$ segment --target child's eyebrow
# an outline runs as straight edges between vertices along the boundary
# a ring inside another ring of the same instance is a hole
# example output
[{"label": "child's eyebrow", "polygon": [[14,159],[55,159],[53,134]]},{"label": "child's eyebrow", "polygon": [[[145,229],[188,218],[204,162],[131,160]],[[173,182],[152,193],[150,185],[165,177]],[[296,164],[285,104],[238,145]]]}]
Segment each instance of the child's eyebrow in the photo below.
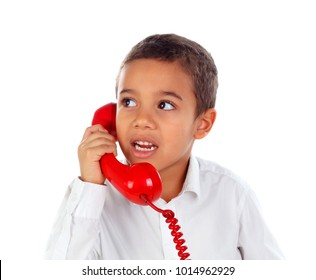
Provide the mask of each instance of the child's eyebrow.
[{"label": "child's eyebrow", "polygon": [[119,93],[120,95],[126,93],[131,93],[135,92],[131,89],[126,88],[128,89],[122,89]]},{"label": "child's eyebrow", "polygon": [[166,96],[171,96],[180,100],[181,101],[183,101],[182,97],[178,94],[174,92],[170,91],[162,91],[162,94]]},{"label": "child's eyebrow", "polygon": [[[170,96],[175,98],[181,101],[183,101],[183,98],[178,94],[172,91],[161,91],[160,94],[162,96]],[[132,94],[136,92],[132,89],[126,88],[127,89],[122,89],[119,93],[119,95],[121,95],[125,93]]]}]

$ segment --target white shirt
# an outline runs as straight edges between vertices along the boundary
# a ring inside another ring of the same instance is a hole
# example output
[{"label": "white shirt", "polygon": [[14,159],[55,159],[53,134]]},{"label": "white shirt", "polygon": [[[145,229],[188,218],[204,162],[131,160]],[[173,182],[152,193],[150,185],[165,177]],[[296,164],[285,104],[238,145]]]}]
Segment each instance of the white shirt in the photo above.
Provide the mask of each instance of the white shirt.
[{"label": "white shirt", "polygon": [[[174,211],[190,254],[190,259],[215,259],[219,260],[250,259],[283,259],[283,255],[263,219],[258,202],[253,192],[245,182],[226,169],[214,163],[191,156],[186,179],[181,193],[167,204],[162,198],[153,203],[163,209],[170,209]],[[46,259],[145,259],[179,259],[168,227],[163,216],[148,206],[142,206],[130,202],[121,195],[114,187],[83,182],[78,177],[70,184],[61,207],[48,244],[46,255]]]}]

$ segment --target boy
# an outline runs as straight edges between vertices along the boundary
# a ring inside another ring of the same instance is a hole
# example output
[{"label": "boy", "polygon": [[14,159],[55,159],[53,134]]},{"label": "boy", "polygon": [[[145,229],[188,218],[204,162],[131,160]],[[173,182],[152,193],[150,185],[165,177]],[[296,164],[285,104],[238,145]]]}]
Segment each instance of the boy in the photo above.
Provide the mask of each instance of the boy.
[{"label": "boy", "polygon": [[[126,164],[133,164],[139,162],[149,162],[158,170],[162,180],[162,196],[154,204],[163,209],[170,209],[174,211],[181,227],[191,259],[281,259],[283,256],[263,220],[255,196],[248,186],[236,176],[217,164],[194,157],[191,152],[194,141],[203,138],[209,133],[216,118],[215,103],[217,87],[217,70],[211,55],[200,45],[183,37],[172,34],[150,36],[134,46],[123,62],[117,79],[116,92],[118,98],[116,121],[118,142],[126,159]],[[131,203],[112,187],[101,172],[99,161],[104,154],[111,153],[117,154],[115,139],[100,125],[95,125],[86,129],[78,150],[81,175],[71,183],[63,203],[47,249],[47,258],[54,259],[178,259],[177,251],[164,218],[152,208]]]}]

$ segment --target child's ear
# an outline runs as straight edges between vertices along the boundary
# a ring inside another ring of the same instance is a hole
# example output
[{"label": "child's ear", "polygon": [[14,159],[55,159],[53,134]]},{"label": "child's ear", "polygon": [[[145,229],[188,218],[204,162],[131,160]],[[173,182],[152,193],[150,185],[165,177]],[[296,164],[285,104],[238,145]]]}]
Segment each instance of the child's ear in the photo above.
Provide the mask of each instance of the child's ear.
[{"label": "child's ear", "polygon": [[216,111],[214,108],[210,108],[199,116],[197,122],[198,120],[198,124],[196,132],[195,131],[194,138],[197,139],[201,139],[205,137],[210,131],[215,121],[216,117]]}]

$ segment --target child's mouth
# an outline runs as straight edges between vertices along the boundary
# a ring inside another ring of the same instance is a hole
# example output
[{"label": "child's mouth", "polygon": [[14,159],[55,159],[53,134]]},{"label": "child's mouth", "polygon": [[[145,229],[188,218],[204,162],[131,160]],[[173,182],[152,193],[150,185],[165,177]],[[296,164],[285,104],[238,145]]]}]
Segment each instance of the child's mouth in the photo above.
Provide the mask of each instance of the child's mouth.
[{"label": "child's mouth", "polygon": [[137,151],[144,152],[148,152],[156,150],[159,147],[150,142],[146,141],[136,141],[132,143],[134,144],[133,145]]}]

